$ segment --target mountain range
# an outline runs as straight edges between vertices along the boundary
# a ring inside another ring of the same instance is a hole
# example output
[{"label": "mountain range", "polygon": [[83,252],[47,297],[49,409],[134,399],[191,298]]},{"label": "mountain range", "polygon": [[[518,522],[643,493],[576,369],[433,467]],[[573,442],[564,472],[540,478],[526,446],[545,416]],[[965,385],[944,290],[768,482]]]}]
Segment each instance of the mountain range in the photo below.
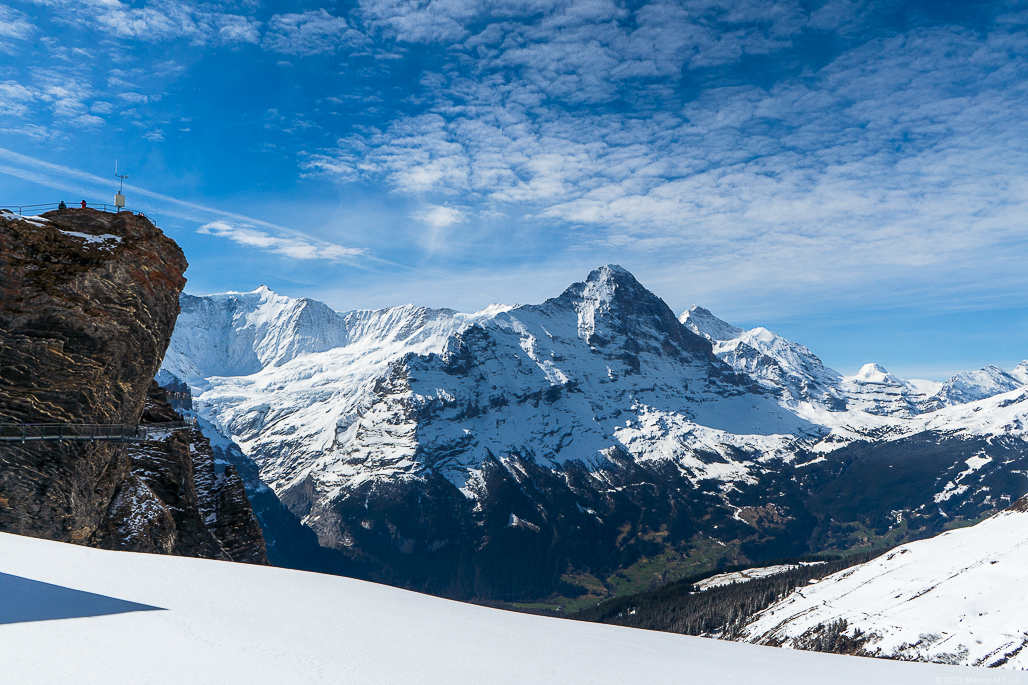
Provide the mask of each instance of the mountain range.
[{"label": "mountain range", "polygon": [[[762,328],[743,331],[697,306],[679,316],[624,269],[608,264],[541,305],[493,306],[474,314],[407,306],[339,313],[314,300],[283,297],[263,287],[253,292],[181,297],[181,311],[158,381],[189,387],[195,412],[257,468],[248,492],[266,485],[277,500],[320,544],[360,566],[370,578],[463,599],[546,602],[571,606],[654,586],[707,568],[810,553],[900,543],[934,534],[1007,506],[1027,491],[1025,426],[1028,415],[1028,361],[1007,372],[995,367],[959,374],[943,383],[900,379],[874,363],[847,377],[825,366],[809,349]],[[275,538],[265,529],[270,558]]]}]

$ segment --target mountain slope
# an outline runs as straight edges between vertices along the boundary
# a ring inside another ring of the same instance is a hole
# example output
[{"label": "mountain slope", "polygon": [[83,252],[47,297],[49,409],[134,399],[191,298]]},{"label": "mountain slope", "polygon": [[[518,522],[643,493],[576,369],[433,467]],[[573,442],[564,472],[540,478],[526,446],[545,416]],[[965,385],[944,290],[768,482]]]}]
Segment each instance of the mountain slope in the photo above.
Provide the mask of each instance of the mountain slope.
[{"label": "mountain slope", "polygon": [[925,402],[925,411],[932,411],[947,406],[962,404],[1016,390],[1028,384],[1028,379],[1023,380],[1014,375],[1019,367],[1012,373],[1007,373],[995,366],[987,366],[980,370],[956,374],[946,381],[939,390]]},{"label": "mountain slope", "polygon": [[801,649],[821,649],[830,644],[847,653],[954,664],[1024,669],[1028,664],[1028,619],[1028,603],[1018,585],[1028,560],[1028,503],[1022,499],[1008,510],[972,527],[948,532],[934,538],[905,545],[863,565],[827,577],[810,586],[798,590],[759,614],[746,628],[744,639],[750,642]]},{"label": "mountain slope", "polygon": [[[568,568],[589,568],[604,575],[637,561],[646,549],[688,544],[702,526],[739,526],[742,539],[782,536],[790,525],[810,525],[795,515],[761,527],[737,518],[719,484],[748,488],[778,473],[769,463],[789,457],[796,439],[816,439],[822,433],[715,358],[708,343],[679,323],[669,308],[620,267],[604,267],[543,305],[493,308],[471,315],[406,307],[342,315],[338,337],[348,344],[317,354],[303,354],[244,376],[212,376],[194,381],[196,410],[228,434],[260,466],[262,478],[325,544],[383,568],[380,578],[462,597],[530,598],[548,594]],[[198,329],[181,324],[164,370],[183,379],[196,369],[176,341],[199,338]],[[267,292],[233,296],[250,303],[276,302]],[[699,501],[692,492],[704,482],[715,484]],[[259,337],[245,333],[243,346],[256,347]]]},{"label": "mountain slope", "polygon": [[827,367],[806,347],[789,341],[766,329],[759,327],[748,331],[731,325],[715,317],[710,311],[695,305],[680,317],[681,322],[694,332],[711,341],[715,354],[738,372],[754,378],[777,394],[788,404],[810,402],[822,405],[832,411],[846,410],[846,398],[840,390],[841,374]]}]

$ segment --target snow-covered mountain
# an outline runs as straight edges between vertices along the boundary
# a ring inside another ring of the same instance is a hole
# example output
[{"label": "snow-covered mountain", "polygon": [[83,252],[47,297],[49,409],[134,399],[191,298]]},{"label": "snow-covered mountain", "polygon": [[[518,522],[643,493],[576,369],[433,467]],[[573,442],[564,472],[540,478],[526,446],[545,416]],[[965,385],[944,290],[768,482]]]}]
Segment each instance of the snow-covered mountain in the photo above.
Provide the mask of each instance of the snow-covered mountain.
[{"label": "snow-covered mountain", "polygon": [[830,643],[845,652],[894,659],[1020,669],[1028,668],[1028,601],[1019,588],[1028,559],[1028,501],[1024,498],[1012,507],[974,526],[947,532],[931,539],[907,544],[867,563],[827,577],[796,591],[757,615],[746,628],[744,639],[755,643],[799,649],[821,649]]},{"label": "snow-covered mountain", "polygon": [[686,673],[695,680],[801,685],[826,682],[853,685],[875,682],[967,682],[983,673],[972,669],[808,653],[516,613],[460,603],[349,578],[189,558],[105,551],[0,533],[0,640],[3,646],[3,682],[24,685],[56,685],[85,683],[212,684],[301,683],[308,685],[421,683],[518,685],[561,682],[593,685],[674,682]]},{"label": "snow-covered mountain", "polygon": [[174,369],[177,376],[191,385],[204,386],[209,376],[243,376],[255,373],[268,366],[278,366],[303,354],[322,352],[347,344],[347,330],[343,317],[322,303],[307,299],[295,299],[279,296],[263,286],[250,293],[229,293],[204,297],[184,295],[180,298],[181,311],[176,326],[178,333],[175,346],[169,349],[164,362],[164,369]]},{"label": "snow-covered mountain", "polygon": [[[897,454],[911,454],[910,440],[940,456],[919,464],[919,494],[890,504],[893,509],[917,511],[910,536],[936,531],[945,516],[974,516],[1028,486],[1006,472],[1025,446],[1020,389],[988,397],[1002,386],[975,376],[946,395],[948,405],[927,413],[923,404],[945,386],[899,379],[873,364],[848,378],[826,367],[810,350],[762,328],[743,331],[696,307],[679,318],[625,270],[611,264],[541,305],[495,306],[474,314],[405,306],[337,314],[317,302],[285,298],[267,290],[183,299],[183,309],[161,377],[183,379],[193,389],[196,411],[227,435],[259,466],[261,479],[328,545],[373,565],[381,578],[456,595],[505,598],[542,596],[561,583],[604,585],[606,575],[663,554],[666,574],[688,567],[691,550],[713,538],[732,559],[782,556],[809,550],[812,535],[837,535],[815,522],[829,515],[816,494],[825,488],[849,489],[846,479],[874,458],[862,446],[889,440]],[[979,440],[1003,459],[959,478],[950,468],[977,453]],[[882,498],[866,515],[890,517]],[[937,508],[933,498],[952,491]]]},{"label": "snow-covered mountain", "polygon": [[1010,373],[1011,376],[1023,384],[1028,385],[1028,360],[1025,360],[1016,366]]},{"label": "snow-covered mountain", "polygon": [[[786,405],[795,408],[801,415],[810,416],[802,409],[805,404],[835,412],[857,411],[878,416],[909,418],[946,407],[973,402],[1028,386],[1028,361],[1023,362],[1009,373],[995,366],[956,374],[944,382],[901,379],[875,363],[865,364],[854,376],[845,376],[826,366],[808,348],[788,340],[762,327],[746,330],[724,322],[702,307],[694,306],[681,315],[680,320],[694,332],[711,341],[715,354],[741,374],[748,375],[779,396]],[[815,422],[833,426],[844,423],[822,415]]]},{"label": "snow-covered mountain", "polygon": [[919,380],[910,381],[901,379],[874,362],[863,366],[856,375],[843,377],[840,387],[847,398],[849,408],[876,415],[910,417],[918,415],[924,411],[923,406],[929,396],[939,388],[939,384],[934,382]]},{"label": "snow-covered mountain", "polygon": [[706,338],[712,343],[715,354],[738,372],[754,378],[763,386],[773,391],[791,407],[801,403],[814,403],[831,411],[841,411],[847,409],[846,397],[839,387],[842,380],[841,374],[825,366],[808,348],[790,341],[762,327],[746,330],[731,325],[715,317],[710,311],[695,305],[680,317],[681,322],[692,331]]},{"label": "snow-covered mountain", "polygon": [[1008,373],[997,367],[991,365],[976,371],[963,372],[956,374],[946,381],[925,403],[925,411],[932,411],[943,407],[966,403],[1019,389],[1028,383],[1028,379],[1018,377],[1025,367],[1023,362],[1012,373]]}]

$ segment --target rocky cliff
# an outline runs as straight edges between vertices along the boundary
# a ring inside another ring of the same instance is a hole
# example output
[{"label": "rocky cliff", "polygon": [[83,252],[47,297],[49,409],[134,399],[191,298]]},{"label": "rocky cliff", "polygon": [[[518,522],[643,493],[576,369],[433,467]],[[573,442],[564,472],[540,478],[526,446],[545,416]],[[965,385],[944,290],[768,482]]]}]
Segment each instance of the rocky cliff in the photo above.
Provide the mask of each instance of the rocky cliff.
[{"label": "rocky cliff", "polygon": [[[146,442],[133,444],[128,449],[131,473],[116,492],[103,525],[94,538],[96,545],[104,548],[268,564],[264,540],[238,471],[231,465],[217,464],[209,440],[195,427],[191,430],[159,433]],[[182,420],[182,416],[171,407],[165,390],[153,382],[149,389],[141,422],[159,423]]]},{"label": "rocky cliff", "polygon": [[[179,247],[143,216],[87,210],[54,211],[36,218],[0,213],[0,423],[65,423],[132,424],[175,416],[164,398],[148,390],[167,348],[179,310],[178,298],[185,283],[186,260]],[[111,548],[264,562],[262,542],[237,474],[216,474],[202,462],[203,437],[171,432],[162,439],[130,447],[115,442],[7,442],[0,445],[0,527],[2,531]]]}]

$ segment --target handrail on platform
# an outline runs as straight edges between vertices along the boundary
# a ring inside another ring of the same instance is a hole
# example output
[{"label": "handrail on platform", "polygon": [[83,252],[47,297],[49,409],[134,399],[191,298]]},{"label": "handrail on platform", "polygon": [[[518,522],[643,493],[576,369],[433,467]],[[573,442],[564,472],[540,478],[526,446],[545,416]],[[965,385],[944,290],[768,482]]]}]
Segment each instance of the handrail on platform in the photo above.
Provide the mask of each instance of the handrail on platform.
[{"label": "handrail on platform", "polygon": [[171,431],[191,429],[194,425],[194,421],[177,421],[134,425],[124,424],[72,424],[68,423],[34,424],[0,423],[0,442],[57,441],[62,440],[85,441],[145,442],[152,434]]},{"label": "handrail on platform", "polygon": [[[0,206],[0,211],[6,210],[22,216],[34,216],[46,211],[51,211],[59,209],[60,202],[56,203],[49,203],[29,205],[14,205]],[[87,203],[87,208],[97,209],[109,213],[115,213],[126,212],[143,217],[156,226],[156,224],[152,218],[142,212],[136,211],[130,208],[120,208],[115,205],[107,203]],[[68,206],[68,209],[80,209],[81,207],[78,203],[72,206]]]}]

